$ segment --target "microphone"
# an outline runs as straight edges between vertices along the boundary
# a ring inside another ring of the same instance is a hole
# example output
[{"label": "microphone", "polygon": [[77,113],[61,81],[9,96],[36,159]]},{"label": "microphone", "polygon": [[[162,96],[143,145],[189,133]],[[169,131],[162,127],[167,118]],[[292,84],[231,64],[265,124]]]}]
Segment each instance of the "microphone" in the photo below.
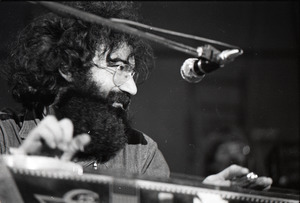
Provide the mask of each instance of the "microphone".
[{"label": "microphone", "polygon": [[206,73],[209,73],[214,71],[220,68],[224,67],[225,63],[231,62],[235,58],[243,53],[243,51],[239,49],[225,50],[221,52],[215,48],[210,45],[204,45],[206,46],[198,47],[197,49],[197,53],[198,51],[199,58],[190,58],[184,61],[183,65],[181,67],[180,72],[183,79],[191,83],[197,83],[201,81],[205,76]]}]

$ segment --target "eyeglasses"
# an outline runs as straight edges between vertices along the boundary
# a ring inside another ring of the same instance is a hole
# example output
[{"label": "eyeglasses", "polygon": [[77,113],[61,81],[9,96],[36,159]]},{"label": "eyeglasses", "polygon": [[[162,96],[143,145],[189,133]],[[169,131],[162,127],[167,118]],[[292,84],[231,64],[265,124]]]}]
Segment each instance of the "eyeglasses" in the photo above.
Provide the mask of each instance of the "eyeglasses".
[{"label": "eyeglasses", "polygon": [[95,66],[99,68],[103,69],[112,74],[113,74],[113,80],[114,84],[118,87],[124,84],[132,78],[133,78],[135,82],[137,82],[138,74],[132,69],[134,68],[127,64],[121,65],[117,65],[109,67],[101,67],[94,63]]}]

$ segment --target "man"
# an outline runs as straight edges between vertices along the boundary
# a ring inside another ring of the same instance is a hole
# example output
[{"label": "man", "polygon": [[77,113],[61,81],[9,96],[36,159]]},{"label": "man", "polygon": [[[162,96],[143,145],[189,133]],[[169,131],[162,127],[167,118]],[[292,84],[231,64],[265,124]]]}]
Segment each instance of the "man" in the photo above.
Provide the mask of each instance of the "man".
[{"label": "man", "polygon": [[[112,170],[150,176],[169,177],[170,172],[167,164],[156,143],[149,137],[131,127],[128,112],[131,97],[137,93],[136,83],[146,79],[151,67],[152,55],[150,47],[137,37],[112,30],[107,27],[88,23],[76,19],[49,14],[35,20],[22,32],[6,65],[6,73],[14,98],[23,104],[24,112],[20,115],[7,111],[2,114],[0,137],[1,153],[12,153],[52,155],[54,153],[62,159],[80,163],[87,170]],[[121,18],[138,21],[133,4],[125,2],[67,2],[74,7],[107,18]],[[248,169],[234,165],[217,174],[207,177],[204,182],[210,184],[230,185],[230,178],[247,174]],[[271,186],[272,180],[264,177],[259,177],[257,183],[265,188]]]}]

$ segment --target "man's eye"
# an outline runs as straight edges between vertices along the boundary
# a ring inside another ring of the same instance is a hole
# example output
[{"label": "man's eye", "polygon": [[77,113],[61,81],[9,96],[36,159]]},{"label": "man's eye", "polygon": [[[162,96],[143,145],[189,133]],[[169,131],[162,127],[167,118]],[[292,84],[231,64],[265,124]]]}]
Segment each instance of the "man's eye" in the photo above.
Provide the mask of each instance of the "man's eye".
[{"label": "man's eye", "polygon": [[108,62],[108,66],[112,67],[116,67],[121,66],[124,64],[113,62]]},{"label": "man's eye", "polygon": [[124,66],[120,65],[119,68],[119,70],[123,71],[124,70]]}]

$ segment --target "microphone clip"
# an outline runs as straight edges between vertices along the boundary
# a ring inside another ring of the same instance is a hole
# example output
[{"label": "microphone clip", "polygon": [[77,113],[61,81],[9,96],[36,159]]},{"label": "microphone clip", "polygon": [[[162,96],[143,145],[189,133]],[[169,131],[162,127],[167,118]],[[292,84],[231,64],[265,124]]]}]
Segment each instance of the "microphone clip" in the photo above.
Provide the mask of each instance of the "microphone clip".
[{"label": "microphone clip", "polygon": [[201,59],[205,59],[211,62],[216,63],[220,65],[220,67],[223,67],[226,63],[231,62],[238,56],[242,54],[243,52],[242,50],[238,49],[232,49],[228,50],[220,51],[214,47],[210,45],[205,45],[197,48],[198,57]]}]

